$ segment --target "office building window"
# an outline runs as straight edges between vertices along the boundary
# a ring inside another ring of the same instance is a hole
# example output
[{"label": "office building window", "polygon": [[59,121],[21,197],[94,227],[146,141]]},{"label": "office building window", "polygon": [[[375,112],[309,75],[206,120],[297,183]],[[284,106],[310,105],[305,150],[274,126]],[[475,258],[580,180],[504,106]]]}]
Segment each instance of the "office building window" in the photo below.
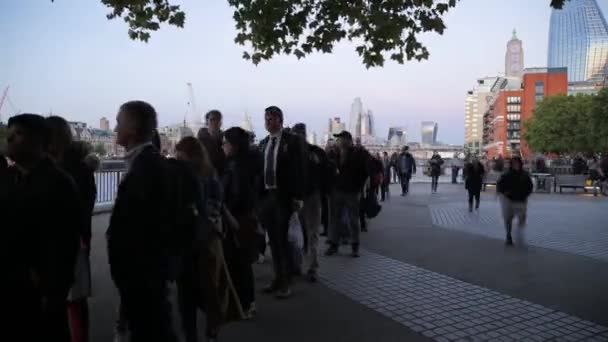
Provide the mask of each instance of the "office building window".
[{"label": "office building window", "polygon": [[540,81],[536,81],[535,84],[535,99],[536,103],[541,102],[543,98],[544,94],[544,82]]},{"label": "office building window", "polygon": [[510,113],[517,113],[521,112],[521,105],[508,105],[507,107],[507,111]]},{"label": "office building window", "polygon": [[507,103],[510,104],[521,104],[521,97],[508,97],[507,99]]}]

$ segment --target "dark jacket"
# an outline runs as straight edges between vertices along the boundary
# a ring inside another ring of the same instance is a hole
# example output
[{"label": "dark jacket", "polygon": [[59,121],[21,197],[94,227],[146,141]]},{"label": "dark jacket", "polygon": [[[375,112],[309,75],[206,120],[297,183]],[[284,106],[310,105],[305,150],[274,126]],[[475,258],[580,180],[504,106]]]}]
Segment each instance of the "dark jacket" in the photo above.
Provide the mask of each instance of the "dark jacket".
[{"label": "dark jacket", "polygon": [[415,174],[416,172],[416,165],[414,157],[408,152],[402,152],[399,156],[396,163],[398,169],[400,174]]},{"label": "dark jacket", "polygon": [[465,188],[470,191],[476,192],[481,190],[484,176],[485,176],[485,169],[482,163],[478,162],[470,162],[466,164],[464,168],[465,180]]},{"label": "dark jacket", "polygon": [[91,235],[91,219],[96,199],[97,190],[94,175],[95,170],[85,163],[86,150],[75,143],[66,152],[63,162],[61,166],[73,179],[78,190],[81,204],[83,223],[81,230],[80,236],[83,242],[88,246],[90,245]]},{"label": "dark jacket", "polygon": [[169,208],[171,196],[168,165],[166,161],[153,146],[147,146],[135,159],[128,172],[123,178],[119,186],[107,234],[108,240],[108,254],[112,276],[116,282],[146,281],[140,277],[168,277],[168,242],[173,224]]},{"label": "dark jacket", "polygon": [[211,161],[219,177],[224,173],[225,164],[225,157],[222,146],[223,133],[216,137],[211,136],[207,128],[201,128],[197,135],[198,140],[203,144],[207,151],[209,155]]},{"label": "dark jacket", "polygon": [[[298,136],[285,131],[282,131],[276,163],[276,183],[279,196],[285,200],[303,200],[305,195],[305,179],[307,170],[306,163],[305,141]],[[269,135],[260,142],[259,147],[264,159],[264,165],[266,156],[265,151],[270,139]],[[262,192],[265,192],[265,184],[263,174],[260,181]]]},{"label": "dark jacket", "polygon": [[239,216],[252,213],[254,211],[258,196],[257,191],[257,183],[260,178],[259,162],[256,155],[247,153],[237,157],[228,158],[224,175],[222,177],[222,184],[224,191],[224,204],[234,216]]},{"label": "dark jacket", "polygon": [[79,243],[80,230],[83,224],[79,196],[73,180],[68,174],[58,168],[54,162],[49,159],[44,159],[26,175],[15,173],[15,182],[8,209],[3,219],[3,226],[7,228],[2,239],[2,253],[8,253],[11,259],[9,270],[4,269],[9,275],[8,279],[21,279],[23,285],[33,287],[28,278],[22,277],[30,271],[34,271],[40,278],[39,290],[43,296],[58,298],[66,298],[73,281],[73,275]]},{"label": "dark jacket", "polygon": [[497,182],[497,192],[502,194],[510,200],[518,202],[525,202],[532,192],[533,188],[533,184],[529,173],[523,170],[517,171],[510,169],[501,176]]},{"label": "dark jacket", "polygon": [[334,167],[330,162],[325,151],[318,146],[307,143],[306,150],[307,163],[308,167],[306,181],[305,195],[308,196],[318,191],[325,193],[330,189],[334,173]]},{"label": "dark jacket", "polygon": [[442,166],[444,162],[440,155],[434,155],[430,160],[429,162],[430,166],[431,176],[440,176],[441,172],[441,166]]},{"label": "dark jacket", "polygon": [[369,154],[365,149],[358,147],[352,147],[346,152],[346,156],[341,156],[339,152],[337,155],[337,174],[335,182],[335,189],[348,193],[357,193],[361,192],[365,184],[366,180],[370,175],[371,168],[370,163],[371,156]]}]

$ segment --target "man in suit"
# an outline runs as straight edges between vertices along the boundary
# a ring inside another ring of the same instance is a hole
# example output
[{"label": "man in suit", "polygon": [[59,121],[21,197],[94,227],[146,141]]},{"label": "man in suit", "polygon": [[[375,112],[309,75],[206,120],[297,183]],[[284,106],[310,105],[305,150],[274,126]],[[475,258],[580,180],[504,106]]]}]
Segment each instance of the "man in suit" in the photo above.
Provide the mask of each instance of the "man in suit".
[{"label": "man in suit", "polygon": [[49,136],[47,124],[42,116],[33,114],[22,114],[10,118],[8,124],[8,156],[14,163],[11,186],[10,201],[3,203],[9,207],[2,213],[4,233],[0,246],[3,256],[0,260],[9,261],[3,268],[7,281],[7,299],[4,306],[10,313],[7,324],[21,335],[19,341],[70,341],[66,299],[72,283],[81,227],[85,224],[81,212],[78,192],[72,178],[58,168],[45,151]]},{"label": "man in suit", "polygon": [[154,108],[148,103],[141,101],[133,101],[122,104],[117,116],[117,143],[125,148],[127,152],[125,157],[128,170],[119,187],[107,234],[108,238],[108,253],[112,276],[121,296],[121,302],[130,328],[132,341],[176,341],[176,337],[172,329],[167,281],[169,277],[169,256],[172,222],[170,206],[169,174],[167,163],[152,144],[153,132],[157,125],[157,117]]},{"label": "man in suit", "polygon": [[305,189],[305,167],[304,150],[305,146],[298,136],[286,132],[283,128],[283,113],[277,106],[270,106],[265,111],[265,127],[270,134],[260,142],[260,149],[264,156],[264,171],[260,213],[260,220],[268,233],[273,260],[275,277],[271,284],[264,289],[264,293],[275,293],[278,298],[284,299],[290,296],[288,232],[289,220],[292,214],[302,208]]}]

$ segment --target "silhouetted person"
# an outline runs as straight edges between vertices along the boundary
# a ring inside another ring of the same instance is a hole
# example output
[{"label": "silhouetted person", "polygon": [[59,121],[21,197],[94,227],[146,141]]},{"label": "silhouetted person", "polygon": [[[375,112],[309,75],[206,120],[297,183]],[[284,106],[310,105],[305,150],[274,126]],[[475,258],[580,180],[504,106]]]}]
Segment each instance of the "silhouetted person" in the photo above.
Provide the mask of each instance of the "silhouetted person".
[{"label": "silhouetted person", "polygon": [[256,315],[255,292],[255,283],[252,265],[258,259],[258,227],[259,223],[256,211],[256,205],[258,201],[258,186],[262,172],[262,160],[260,154],[250,149],[248,132],[239,127],[233,127],[225,131],[223,149],[227,158],[226,168],[222,179],[225,195],[225,208],[238,224],[238,231],[232,231],[232,237],[225,240],[227,260],[234,284],[240,299],[241,306],[247,318],[252,318]]},{"label": "silhouetted person", "polygon": [[383,173],[381,188],[381,200],[384,201],[390,197],[390,191],[389,191],[391,179],[391,171],[392,163],[389,157],[387,152],[385,151],[382,156],[381,161],[382,161]]},{"label": "silhouetted person", "polygon": [[416,173],[416,165],[415,160],[409,151],[409,146],[404,146],[397,160],[397,168],[399,176],[401,183],[402,192],[401,196],[406,196],[409,192],[409,185],[412,175]]},{"label": "silhouetted person", "polygon": [[304,147],[298,137],[283,130],[283,113],[277,106],[270,106],[265,111],[265,127],[270,134],[260,142],[260,150],[264,156],[264,172],[260,214],[260,219],[269,236],[274,268],[274,280],[263,291],[267,293],[275,293],[278,298],[288,298],[291,294],[289,269],[288,228],[291,215],[302,208],[305,191],[304,180],[306,168]]},{"label": "silhouetted person", "polygon": [[171,214],[169,201],[172,195],[166,161],[152,144],[153,132],[157,125],[156,110],[149,104],[142,101],[133,101],[122,104],[117,115],[116,136],[117,143],[127,149],[125,159],[128,170],[120,183],[107,234],[108,238],[108,252],[111,274],[120,294],[122,304],[129,326],[132,341],[175,341],[176,337],[172,328],[167,282],[171,276],[171,266],[169,254],[174,219]]},{"label": "silhouetted person", "polygon": [[473,208],[473,201],[475,198],[475,209],[479,209],[480,200],[480,196],[484,175],[485,177],[485,169],[482,163],[475,157],[474,157],[472,161],[466,164],[464,173],[466,174],[465,184],[468,194],[469,212],[472,212]]},{"label": "silhouetted person", "polygon": [[2,253],[7,253],[10,263],[3,271],[8,280],[7,299],[3,304],[10,314],[5,322],[19,335],[19,341],[70,341],[66,299],[73,281],[74,268],[79,245],[79,236],[84,223],[77,190],[72,178],[57,167],[45,152],[49,137],[48,129],[44,117],[34,114],[22,114],[10,118],[8,122],[8,157],[15,162],[18,170],[17,180],[7,213],[3,218]]},{"label": "silhouetted person", "polygon": [[432,182],[431,184],[432,186],[432,192],[436,194],[438,187],[438,180],[441,174],[441,166],[442,166],[444,162],[440,155],[435,151],[434,151],[433,155],[429,161],[430,170],[430,174]]},{"label": "silhouetted person", "polygon": [[221,129],[222,125],[222,113],[218,110],[211,110],[205,114],[206,127],[201,128],[196,136],[206,149],[218,176],[222,176],[225,165],[225,156],[222,150],[222,139],[223,133]]},{"label": "silhouetted person", "polygon": [[300,221],[304,228],[306,240],[307,258],[307,277],[312,282],[317,281],[319,265],[318,254],[319,231],[321,226],[322,206],[321,198],[322,194],[329,191],[331,179],[329,161],[324,150],[305,141],[306,137],[306,124],[299,123],[293,126],[293,132],[301,137],[306,146],[306,155],[308,167],[306,181],[305,197],[303,209],[300,213]]},{"label": "silhouetted person", "polygon": [[90,250],[91,234],[91,220],[96,198],[97,190],[94,177],[95,165],[89,165],[86,160],[90,152],[89,145],[83,142],[73,142],[71,130],[66,120],[57,116],[45,118],[50,131],[50,139],[48,147],[49,155],[62,169],[70,175],[76,184],[80,199],[83,223],[80,232],[80,246],[74,276],[74,283],[68,297],[68,305],[72,342],[89,341],[89,316],[87,299],[91,294]]},{"label": "silhouetted person", "polygon": [[504,159],[502,155],[500,153],[498,157],[498,158],[495,159],[494,168],[495,171],[501,173],[504,171]]},{"label": "silhouetted person", "polygon": [[512,225],[514,217],[518,217],[519,232],[518,239],[523,244],[523,228],[525,227],[527,215],[527,201],[533,189],[533,184],[530,175],[523,168],[523,163],[520,157],[512,157],[510,167],[499,179],[497,183],[497,192],[502,194],[501,202],[506,231],[506,245],[513,245],[512,232]]},{"label": "silhouetted person", "polygon": [[360,242],[359,238],[361,229],[359,218],[361,192],[369,175],[369,168],[368,155],[366,151],[360,147],[353,145],[352,135],[348,131],[344,131],[334,136],[338,139],[337,172],[331,197],[330,208],[331,215],[329,236],[330,246],[325,255],[330,256],[337,253],[340,241],[340,237],[342,230],[345,225],[344,218],[348,217],[348,223],[346,225],[350,231],[352,239],[352,257],[359,257],[359,252]]}]

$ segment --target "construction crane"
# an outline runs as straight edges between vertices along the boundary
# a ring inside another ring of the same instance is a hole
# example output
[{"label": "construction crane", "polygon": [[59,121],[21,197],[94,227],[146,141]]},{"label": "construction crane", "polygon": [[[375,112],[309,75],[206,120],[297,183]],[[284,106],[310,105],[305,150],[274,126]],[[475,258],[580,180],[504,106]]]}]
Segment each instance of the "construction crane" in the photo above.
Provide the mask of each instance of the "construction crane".
[{"label": "construction crane", "polygon": [[196,104],[193,87],[192,83],[188,82],[187,84],[189,96],[189,102],[190,118],[188,118],[191,124],[200,128],[202,125],[201,115]]},{"label": "construction crane", "polygon": [[0,122],[2,122],[2,108],[5,101],[8,95],[8,92],[10,85],[4,89],[1,99],[0,97]]}]

